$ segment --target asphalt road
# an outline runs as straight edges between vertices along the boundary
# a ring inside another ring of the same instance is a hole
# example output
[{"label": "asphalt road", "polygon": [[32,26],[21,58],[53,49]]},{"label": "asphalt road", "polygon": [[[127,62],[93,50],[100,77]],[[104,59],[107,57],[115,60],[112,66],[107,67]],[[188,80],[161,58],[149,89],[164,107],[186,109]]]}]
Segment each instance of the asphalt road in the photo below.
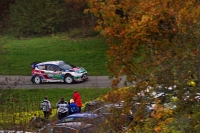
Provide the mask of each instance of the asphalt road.
[{"label": "asphalt road", "polygon": [[[59,88],[111,88],[111,78],[110,80],[108,76],[89,76],[89,78],[87,81],[83,82],[75,83],[71,84],[59,83],[45,83],[37,85],[32,83],[31,80],[31,76],[15,76],[1,75],[0,78],[0,88],[5,88],[28,89],[38,89]],[[124,79],[122,79],[122,80],[118,85],[117,87],[123,87]]]}]

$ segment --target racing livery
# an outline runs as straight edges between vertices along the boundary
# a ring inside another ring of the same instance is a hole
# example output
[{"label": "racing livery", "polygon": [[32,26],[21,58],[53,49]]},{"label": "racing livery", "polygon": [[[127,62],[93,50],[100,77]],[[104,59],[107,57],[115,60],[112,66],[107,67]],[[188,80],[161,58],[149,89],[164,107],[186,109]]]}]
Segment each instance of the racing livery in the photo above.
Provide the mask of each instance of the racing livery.
[{"label": "racing livery", "polygon": [[48,61],[46,62],[35,62],[31,63],[32,71],[32,77],[31,79],[32,83],[37,84],[39,84],[45,82],[64,82],[68,84],[70,84],[74,82],[79,82],[84,81],[88,79],[88,75],[86,70],[84,68],[72,65],[67,63],[63,61]]}]

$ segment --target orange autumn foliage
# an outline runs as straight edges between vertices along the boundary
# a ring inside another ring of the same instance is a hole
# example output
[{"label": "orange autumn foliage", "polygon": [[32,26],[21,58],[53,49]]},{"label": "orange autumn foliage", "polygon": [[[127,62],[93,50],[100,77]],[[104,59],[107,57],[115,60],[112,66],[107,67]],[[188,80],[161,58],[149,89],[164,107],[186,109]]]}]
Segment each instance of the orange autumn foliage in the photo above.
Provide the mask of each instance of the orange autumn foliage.
[{"label": "orange autumn foliage", "polygon": [[[199,81],[200,77],[199,69],[200,63],[200,36],[199,32],[200,26],[200,2],[196,0],[118,0],[88,0],[89,5],[90,7],[88,11],[96,16],[98,24],[95,29],[99,31],[107,40],[109,48],[106,54],[108,58],[107,67],[114,79],[112,83],[113,87],[116,87],[120,80],[121,76],[125,76],[127,82],[138,84],[128,92],[110,92],[106,99],[116,101],[126,98],[125,102],[132,102],[133,96],[150,87],[155,90],[161,85],[164,93],[169,91],[167,88],[175,86],[173,96],[180,100],[177,105],[177,112],[181,112],[184,114],[191,114],[193,107],[199,107],[199,103],[196,101],[194,102],[195,97],[199,90],[200,85]],[[175,126],[171,129],[167,130],[170,124],[178,113],[174,117],[170,110],[163,110],[162,105],[169,100],[171,95],[166,95],[167,98],[160,102],[158,107],[151,118],[142,121],[149,121],[148,125],[142,122],[130,128],[133,130],[138,132],[144,129],[150,132],[175,132],[179,130],[179,126]],[[194,88],[188,86],[186,81],[191,80],[191,74],[194,80],[197,80],[197,84]],[[185,100],[186,94],[191,98]],[[143,117],[142,116],[138,116],[138,120]],[[194,124],[198,125],[198,121]],[[151,125],[152,130],[151,130],[149,125]]]}]

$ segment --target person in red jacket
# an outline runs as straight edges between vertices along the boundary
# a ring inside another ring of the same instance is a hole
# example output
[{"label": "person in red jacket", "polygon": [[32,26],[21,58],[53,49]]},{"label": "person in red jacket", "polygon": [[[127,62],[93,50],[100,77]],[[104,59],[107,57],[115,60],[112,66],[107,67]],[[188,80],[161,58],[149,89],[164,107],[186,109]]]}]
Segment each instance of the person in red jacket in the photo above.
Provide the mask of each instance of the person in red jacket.
[{"label": "person in red jacket", "polygon": [[76,103],[77,106],[79,110],[77,111],[80,112],[81,112],[82,102],[81,97],[78,91],[74,90],[73,98],[75,103]]}]

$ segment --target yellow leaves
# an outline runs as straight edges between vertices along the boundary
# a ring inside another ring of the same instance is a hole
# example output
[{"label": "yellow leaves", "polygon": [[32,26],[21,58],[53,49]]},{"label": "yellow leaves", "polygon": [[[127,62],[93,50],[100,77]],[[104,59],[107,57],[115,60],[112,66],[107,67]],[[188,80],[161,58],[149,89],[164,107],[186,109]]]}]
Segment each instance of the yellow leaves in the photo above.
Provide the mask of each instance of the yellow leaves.
[{"label": "yellow leaves", "polygon": [[88,13],[89,11],[89,9],[84,9],[84,13]]},{"label": "yellow leaves", "polygon": [[142,22],[145,22],[146,23],[152,20],[152,16],[147,15],[143,15],[142,18]]},{"label": "yellow leaves", "polygon": [[189,81],[188,80],[187,85],[191,87],[195,87],[196,85],[197,84],[193,81]]},{"label": "yellow leaves", "polygon": [[157,133],[163,132],[163,133],[167,131],[169,129],[167,128],[169,127],[165,126],[173,122],[174,121],[176,120],[173,118],[168,118],[162,121],[159,121],[157,125],[157,126],[154,127],[154,131]]},{"label": "yellow leaves", "polygon": [[108,102],[108,101],[117,102],[122,101],[129,95],[130,91],[131,90],[127,87],[123,87],[125,88],[120,88],[112,91],[102,96],[101,95],[101,99]]},{"label": "yellow leaves", "polygon": [[[4,117],[0,117],[0,124],[11,123],[17,124],[24,123],[29,123],[29,121],[30,121],[32,117],[43,117],[43,113],[42,110],[36,110],[38,111],[27,112],[23,112],[10,114],[6,113],[5,112]],[[52,111],[52,115],[50,116],[54,117],[56,115],[57,111],[57,109],[53,109]]]},{"label": "yellow leaves", "polygon": [[159,131],[160,133],[162,129],[163,128],[158,126],[154,128],[155,132],[159,133]]},{"label": "yellow leaves", "polygon": [[[182,82],[179,77],[184,77],[184,73],[180,72],[182,74],[170,74],[170,69],[176,69],[181,70],[182,61],[193,54],[187,44],[192,44],[191,41],[192,38],[198,38],[198,31],[200,15],[199,4],[195,4],[196,0],[190,0],[186,1],[178,0],[172,1],[168,0],[160,1],[144,0],[140,1],[126,0],[121,1],[121,3],[114,5],[114,1],[110,0],[104,1],[104,5],[101,3],[96,4],[96,12],[102,15],[98,27],[105,37],[109,39],[109,46],[110,48],[107,54],[109,59],[109,70],[114,76],[118,77],[123,74],[127,76],[130,81],[142,81],[138,78],[144,79],[148,79],[149,82],[154,88],[157,84],[170,82],[170,84],[179,84]],[[155,111],[152,114],[152,118],[156,124],[154,126],[155,132],[164,132],[167,124],[171,123],[174,119],[172,117],[173,111],[165,108],[161,106],[157,106]],[[117,89],[104,96],[104,99],[109,100],[116,101],[131,96],[130,91],[123,89]],[[124,15],[128,16],[122,18],[115,14],[115,10],[122,7]],[[143,90],[144,87],[149,85],[141,82],[141,86],[136,89]],[[112,84],[118,84],[120,79],[115,79]],[[172,102],[177,102],[178,99],[172,98]],[[133,78],[134,73],[138,77]],[[195,39],[194,43],[199,42]]]},{"label": "yellow leaves", "polygon": [[167,123],[171,123],[176,120],[173,118],[169,118],[167,119],[166,120]]},{"label": "yellow leaves", "polygon": [[151,114],[152,117],[156,119],[164,119],[170,117],[171,117],[172,113],[173,115],[173,110],[164,108],[165,107],[159,106],[157,105],[155,108],[154,112]]},{"label": "yellow leaves", "polygon": [[157,121],[157,123],[154,128],[154,131],[157,133],[163,132],[168,128],[165,126],[171,123],[175,120],[173,117],[173,110],[164,108],[165,107],[159,106],[157,105],[155,108],[155,109],[151,115],[154,121]]},{"label": "yellow leaves", "polygon": [[176,97],[172,97],[172,102],[174,103],[178,101],[178,98]]}]

